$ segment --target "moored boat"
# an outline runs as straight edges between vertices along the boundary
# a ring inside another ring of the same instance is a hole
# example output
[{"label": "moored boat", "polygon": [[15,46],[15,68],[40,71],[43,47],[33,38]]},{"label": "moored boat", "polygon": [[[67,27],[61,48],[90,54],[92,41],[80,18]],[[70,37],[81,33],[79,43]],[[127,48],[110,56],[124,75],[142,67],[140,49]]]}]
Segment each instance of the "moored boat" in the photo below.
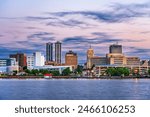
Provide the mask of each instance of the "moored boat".
[{"label": "moored boat", "polygon": [[44,74],[44,78],[47,79],[48,79],[52,78],[52,74]]}]

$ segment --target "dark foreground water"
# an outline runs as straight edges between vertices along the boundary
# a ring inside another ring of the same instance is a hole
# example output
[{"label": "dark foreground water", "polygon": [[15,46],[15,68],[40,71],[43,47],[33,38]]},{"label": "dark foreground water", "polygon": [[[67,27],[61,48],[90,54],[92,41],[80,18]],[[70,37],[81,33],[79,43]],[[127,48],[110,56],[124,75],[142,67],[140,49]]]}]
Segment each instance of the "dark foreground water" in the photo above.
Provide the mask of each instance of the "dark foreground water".
[{"label": "dark foreground water", "polygon": [[3,100],[32,100],[38,99],[41,100],[80,100],[78,99],[84,100],[82,99],[91,100],[104,100],[102,99],[108,100],[106,99],[113,100],[118,100],[134,99],[132,100],[141,99],[150,99],[150,79],[132,80],[134,79],[130,80],[0,80],[0,99]]}]

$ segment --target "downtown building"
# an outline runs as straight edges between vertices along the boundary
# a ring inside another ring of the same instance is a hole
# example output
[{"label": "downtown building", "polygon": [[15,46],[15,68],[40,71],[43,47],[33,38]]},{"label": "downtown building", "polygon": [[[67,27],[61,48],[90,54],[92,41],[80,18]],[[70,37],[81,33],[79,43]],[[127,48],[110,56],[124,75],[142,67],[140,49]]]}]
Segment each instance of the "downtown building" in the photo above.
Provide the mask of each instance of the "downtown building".
[{"label": "downtown building", "polygon": [[45,64],[45,59],[44,54],[43,56],[41,52],[36,52],[34,53],[32,54],[34,55],[28,55],[27,58],[27,69],[31,69],[29,70],[34,69],[35,66],[44,66]]},{"label": "downtown building", "polygon": [[27,58],[26,54],[22,53],[15,53],[17,54],[13,54],[9,55],[9,58],[15,58],[18,63],[19,67],[19,70],[22,71],[23,71],[23,68],[27,66]]},{"label": "downtown building", "polygon": [[0,74],[4,73],[8,73],[6,74],[10,73],[9,74],[14,72],[12,71],[19,71],[19,68],[18,63],[15,58],[6,58],[8,59],[3,58],[3,60],[1,57],[0,62]]},{"label": "downtown building", "polygon": [[70,51],[65,54],[65,65],[73,66],[71,67],[74,69],[76,69],[78,64],[78,58],[77,53],[74,53],[74,52],[70,50]]},{"label": "downtown building", "polygon": [[[61,65],[62,61],[62,48],[61,44],[62,46],[61,42],[57,41],[57,42],[53,44],[54,43],[48,42],[50,43],[46,43],[46,60],[45,64],[48,65],[52,65],[56,66]],[[55,56],[55,60],[52,58],[54,58],[53,55]],[[53,46],[53,45],[55,45],[54,49]]]},{"label": "downtown building", "polygon": [[22,53],[18,53],[16,54],[12,54],[8,57],[11,58],[15,58],[18,63],[18,64],[20,67],[24,67],[27,66],[26,58],[27,60],[26,55],[27,54]]},{"label": "downtown building", "polygon": [[[149,61],[144,61],[142,62],[139,57],[131,56],[130,57],[126,56],[122,53],[122,45],[114,44],[112,45],[110,45],[109,49],[109,53],[104,57],[94,56],[90,58],[90,60],[87,59],[87,69],[89,69],[87,74],[88,74],[92,73],[90,74],[96,76],[106,75],[106,71],[108,68],[121,67],[125,67],[129,69],[131,74],[133,72],[137,72],[141,75],[143,75],[148,74],[149,64],[150,66]],[[90,49],[91,51],[91,47],[88,51],[89,52]],[[94,53],[93,50],[92,53]],[[90,53],[86,53],[88,54]],[[90,55],[86,55],[88,56]],[[89,67],[90,65],[90,69]],[[95,67],[92,67],[93,66]]]},{"label": "downtown building", "polygon": [[53,43],[49,42],[50,43],[46,43],[46,61],[51,61],[52,63],[53,59]]},{"label": "downtown building", "polygon": [[34,69],[41,70],[45,69],[51,71],[59,71],[60,75],[64,69],[68,68],[72,71],[73,70],[71,65],[64,65],[66,64],[62,65],[61,62],[61,44],[60,42],[56,42],[55,45],[55,61],[53,61],[53,54],[54,56],[53,51],[54,53],[53,48],[53,43],[49,43],[51,42],[47,43],[46,44],[46,62],[44,56],[44,54],[43,56],[41,52],[36,52],[31,55],[28,55],[27,58],[27,68],[30,70]]},{"label": "downtown building", "polygon": [[67,65],[69,66],[60,66],[56,65],[58,66],[50,65],[45,65],[45,60],[44,55],[40,52],[36,52],[31,55],[28,55],[27,58],[27,69],[32,70],[33,69],[42,70],[46,70],[44,69],[51,71],[59,71],[60,75],[64,69],[69,68],[70,68],[71,72],[72,70],[72,66]]},{"label": "downtown building", "polygon": [[92,59],[94,56],[94,51],[91,47],[90,45],[90,47],[87,51],[87,61],[86,65],[87,69],[88,69],[92,68],[93,62],[92,64]]},{"label": "downtown building", "polygon": [[61,42],[57,41],[55,44],[55,61],[57,64],[61,64],[61,57],[62,55],[61,50],[62,52],[61,46]]}]

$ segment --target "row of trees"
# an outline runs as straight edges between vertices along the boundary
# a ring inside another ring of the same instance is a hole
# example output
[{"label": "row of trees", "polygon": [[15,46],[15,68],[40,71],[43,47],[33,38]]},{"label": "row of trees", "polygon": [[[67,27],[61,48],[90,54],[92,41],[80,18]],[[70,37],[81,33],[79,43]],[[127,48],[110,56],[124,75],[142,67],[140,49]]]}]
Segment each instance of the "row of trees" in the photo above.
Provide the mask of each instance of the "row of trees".
[{"label": "row of trees", "polygon": [[52,76],[59,76],[60,75],[59,71],[50,71],[46,69],[42,69],[38,70],[37,69],[33,69],[31,70],[27,69],[24,71],[28,74],[26,75],[30,75],[33,76],[31,75],[37,76],[41,76],[39,75],[44,76],[42,75],[47,74],[50,73],[54,75]]},{"label": "row of trees", "polygon": [[[108,68],[105,73],[110,76],[129,76],[131,73],[133,76],[137,76],[140,75],[139,70],[135,69],[134,68],[131,72],[128,68],[121,67],[123,68],[119,67],[121,68],[117,67],[119,68]],[[150,75],[150,69],[147,71],[145,71],[145,74]]]},{"label": "row of trees", "polygon": [[78,65],[76,69],[74,71],[75,74],[81,75],[83,71],[83,66],[82,65]]},{"label": "row of trees", "polygon": [[[131,71],[127,68],[109,68],[106,70],[106,74],[110,76],[129,76],[130,72]],[[131,74],[135,76],[138,76],[139,75],[139,71],[137,70],[132,70]],[[150,76],[150,70],[149,68],[148,73]]]},{"label": "row of trees", "polygon": [[128,68],[109,68],[106,70],[106,74],[110,76],[129,76],[130,72]]},{"label": "row of trees", "polygon": [[49,73],[53,74],[53,76],[61,76],[59,75],[66,76],[73,74],[71,73],[78,74],[82,74],[83,68],[83,66],[78,65],[76,69],[72,72],[70,69],[71,68],[67,68],[62,71],[62,74],[59,73],[59,71],[50,71],[46,69],[39,69],[41,70],[33,69],[32,70],[26,69],[24,70],[26,74],[31,75],[37,75],[35,76],[39,75],[43,75]]},{"label": "row of trees", "polygon": [[69,68],[64,69],[62,73],[63,76],[67,76],[72,74],[77,75],[81,75],[83,70],[83,66],[80,65],[79,64],[75,70],[71,72]]},{"label": "row of trees", "polygon": [[69,68],[67,68],[63,70],[62,74],[59,73],[59,71],[50,71],[46,69],[39,69],[41,70],[33,69],[32,70],[26,69],[25,71],[27,74],[33,76],[31,75],[37,76],[41,76],[39,75],[43,76],[45,74],[49,74],[50,73],[54,76],[60,76],[61,75],[66,76],[71,74],[72,73]]}]

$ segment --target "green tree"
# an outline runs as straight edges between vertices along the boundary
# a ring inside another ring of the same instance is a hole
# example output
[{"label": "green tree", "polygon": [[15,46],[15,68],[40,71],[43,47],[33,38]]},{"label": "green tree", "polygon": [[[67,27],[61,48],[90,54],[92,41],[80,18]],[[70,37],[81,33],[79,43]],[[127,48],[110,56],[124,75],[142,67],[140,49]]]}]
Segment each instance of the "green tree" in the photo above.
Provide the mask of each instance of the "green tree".
[{"label": "green tree", "polygon": [[31,72],[31,74],[36,75],[40,74],[39,73],[39,70],[35,69],[32,69]]},{"label": "green tree", "polygon": [[112,76],[116,75],[115,74],[115,68],[108,68],[106,71],[107,75]]},{"label": "green tree", "polygon": [[150,70],[149,68],[148,73],[150,76]]},{"label": "green tree", "polygon": [[17,72],[17,70],[14,70],[13,73],[14,76],[16,76]]},{"label": "green tree", "polygon": [[80,65],[79,64],[75,70],[75,73],[80,74],[82,74],[83,68],[84,67]]},{"label": "green tree", "polygon": [[123,68],[123,71],[125,76],[129,76],[130,72],[131,71],[127,68]]},{"label": "green tree", "polygon": [[59,71],[50,71],[50,73],[54,76],[60,76],[60,75]]},{"label": "green tree", "polygon": [[31,74],[31,71],[28,69],[26,69],[25,72],[26,73],[29,75]]},{"label": "green tree", "polygon": [[47,69],[40,69],[39,72],[40,73],[44,75],[45,74],[47,74],[51,72]]},{"label": "green tree", "polygon": [[24,72],[27,68],[27,66],[24,66],[23,69]]},{"label": "green tree", "polygon": [[67,68],[63,70],[62,73],[63,76],[67,76],[71,74],[71,72],[70,68]]},{"label": "green tree", "polygon": [[112,76],[129,76],[130,72],[128,68],[108,68],[106,71],[107,75]]}]

